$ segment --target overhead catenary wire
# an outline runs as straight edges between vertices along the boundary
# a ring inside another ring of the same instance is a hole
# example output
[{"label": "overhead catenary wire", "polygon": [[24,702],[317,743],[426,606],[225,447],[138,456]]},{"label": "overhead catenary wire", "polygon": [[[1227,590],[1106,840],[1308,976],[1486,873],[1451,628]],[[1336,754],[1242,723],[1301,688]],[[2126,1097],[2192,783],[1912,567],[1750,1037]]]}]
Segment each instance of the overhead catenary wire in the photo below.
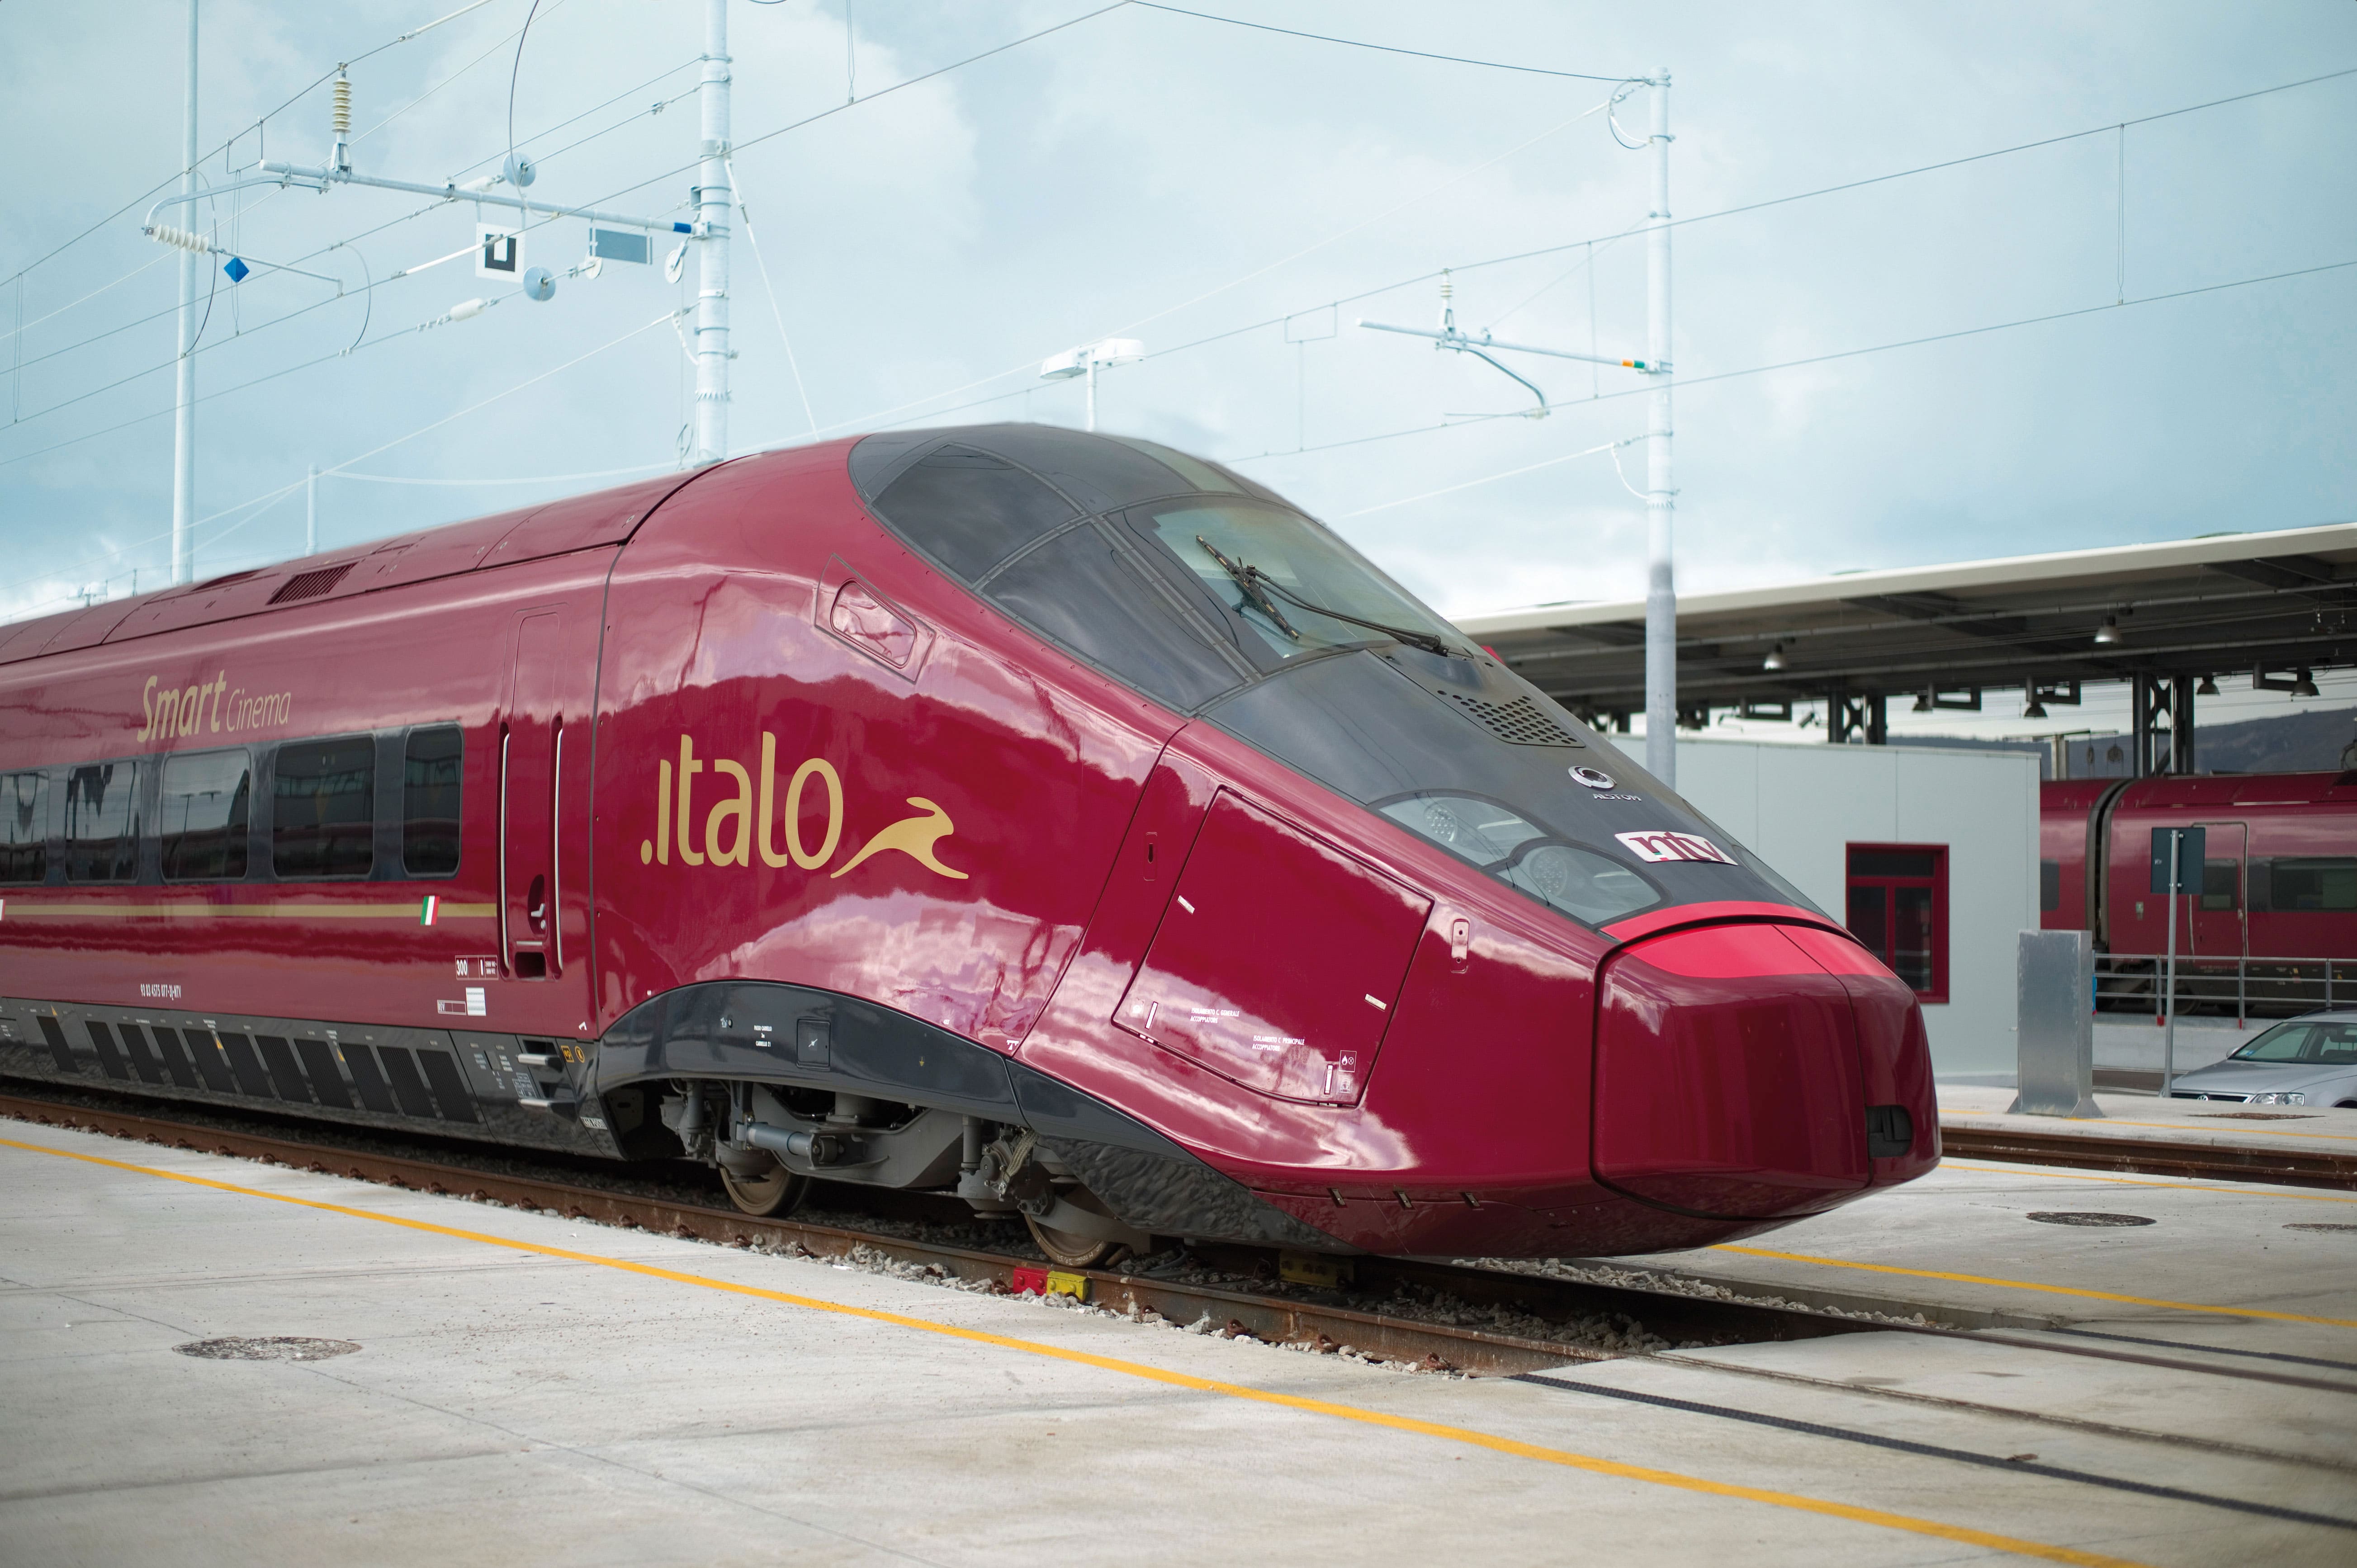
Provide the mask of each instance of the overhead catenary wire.
[{"label": "overhead catenary wire", "polygon": [[[2356,66],[2078,131],[1671,220],[1667,227],[1675,228],[1847,191],[2116,131],[2119,125],[2148,124],[2356,75]],[[1438,278],[1444,271],[1468,273],[1608,243],[1644,226],[1631,228],[1423,272],[1329,301],[1300,306],[1241,326],[1228,328],[1144,355],[1146,360],[1164,359],[1272,327],[1308,311],[1355,303]],[[830,430],[854,428],[1030,371],[1038,361],[1034,355],[1008,368],[949,389],[823,427]],[[933,412],[952,412],[1022,395],[1020,390]],[[1405,434],[1444,428],[1446,424],[1431,424]],[[1259,456],[1283,456],[1293,452],[1272,451]]]},{"label": "overhead catenary wire", "polygon": [[[1706,374],[1679,375],[1680,391],[1730,381],[2051,323],[2262,285],[2357,268],[2357,257],[2345,260],[2055,312]],[[1285,448],[1219,458],[1229,465],[1278,459],[1437,432],[1492,419],[1522,417],[1520,412],[1443,421],[1301,448]],[[1650,389],[1640,386],[1605,393],[1592,402],[1605,402],[1645,394]]]},{"label": "overhead catenary wire", "polygon": [[1615,83],[1645,80],[1636,73],[1615,75],[1586,73],[1448,55],[1304,31],[1191,10],[1157,3],[1154,0],[1132,0],[1138,7],[1220,24],[1327,43],[1443,62],[1556,78]]},{"label": "overhead catenary wire", "polygon": [[[131,382],[172,368],[178,361],[176,354],[173,358],[156,362],[144,370],[127,374],[103,385],[47,405],[29,413],[21,413],[12,417],[11,424],[28,424],[48,413],[84,401],[102,392],[113,390]],[[360,254],[356,248],[356,242],[404,222],[439,211],[453,204],[448,199],[432,201],[426,205],[345,238],[330,242],[297,257],[297,262],[311,260],[340,248],[354,248],[355,256]],[[24,359],[19,363],[24,366],[30,366],[68,354],[77,349],[137,326],[174,314],[178,306],[167,306],[146,316],[135,318],[131,322],[96,333],[44,354]],[[309,314],[314,310],[336,302],[333,297],[285,313],[260,323],[254,328],[244,331],[242,336],[252,336],[274,327]],[[162,261],[171,259],[167,255],[160,255],[124,277],[135,276]],[[423,267],[412,267],[390,275],[384,282],[389,283],[421,271]],[[199,345],[198,352],[208,353],[229,345],[220,342]],[[544,156],[550,159],[582,144],[577,142]],[[447,260],[469,252],[473,247],[469,246],[438,259]],[[336,297],[349,297],[364,291],[346,289]],[[292,265],[279,266],[274,264],[274,270],[296,271]],[[529,226],[535,228],[554,220],[544,219]],[[676,67],[662,75],[676,74],[676,70],[684,67]],[[625,121],[607,130],[618,129],[630,122]],[[50,313],[52,316],[60,314],[70,306]],[[264,200],[270,199],[282,193],[274,191]],[[364,287],[371,290],[378,285],[369,284]],[[165,242],[169,245],[178,242],[167,239]],[[642,84],[631,91],[641,91],[646,84]],[[163,238],[164,231],[159,228],[158,238]],[[367,265],[363,257],[362,264],[364,271]],[[651,80],[659,81],[662,78],[659,76]],[[101,292],[111,285],[102,285]],[[38,323],[26,323],[28,327]],[[95,297],[93,294],[83,298]],[[362,332],[366,331],[364,319]],[[538,134],[550,134],[544,131]],[[354,347],[361,346],[356,341]],[[582,138],[586,141],[595,138]],[[559,127],[550,127],[551,131]],[[118,278],[116,282],[125,281]],[[697,63],[691,60],[688,64]],[[674,99],[668,102],[678,102]]]},{"label": "overhead catenary wire", "polygon": [[1335,515],[1334,521],[1343,521],[1448,495],[1502,479],[1535,471],[1600,453],[1610,452],[1617,454],[1617,449],[1645,438],[1641,435],[1622,438],[1438,489]]},{"label": "overhead catenary wire", "polygon": [[[342,60],[339,66],[323,72],[274,108],[259,117],[253,124],[261,124],[283,113],[313,91],[333,81],[338,71],[374,57],[479,7],[490,0],[479,0],[442,17]],[[158,193],[167,189],[187,171],[175,170],[102,218],[17,269],[0,282],[13,282],[140,208]],[[198,161],[199,165],[229,150],[253,126],[242,124],[236,134],[205,153]],[[566,0],[554,0],[558,5]]]},{"label": "overhead catenary wire", "polygon": [[816,435],[818,427],[781,311],[750,216],[748,208],[743,199],[742,187],[732,157],[724,158],[732,196],[754,252],[766,295],[784,349],[796,389],[803,408],[810,434]]},{"label": "overhead catenary wire", "polygon": [[[337,473],[481,409],[607,351],[670,320],[672,312],[666,312],[573,358],[447,413],[330,467],[319,470],[321,477]],[[309,482],[308,477],[199,519],[196,527],[278,498]],[[120,557],[125,551],[158,542],[170,535],[160,534],[109,553],[106,556],[87,558],[42,575],[52,577],[70,575],[93,562]],[[305,367],[297,366],[276,373],[268,380]],[[229,389],[210,395],[225,395]],[[62,602],[56,598],[43,603]],[[210,542],[218,543],[219,536]]]},{"label": "overhead catenary wire", "polygon": [[[1846,190],[1850,190],[1892,179],[1906,177],[1910,175],[1928,173],[1938,169],[1953,167],[1959,165],[2043,146],[2052,145],[2058,143],[2071,140],[2079,135],[2104,134],[2113,131],[2125,124],[2138,124],[2179,114],[2194,113],[2202,109],[2212,108],[2224,104],[2242,102],[2271,92],[2286,91],[2323,81],[2352,74],[2350,70],[2325,73],[2270,88],[2256,90],[2253,91],[2209,101],[2201,104],[2190,105],[2130,121],[2117,121],[2091,132],[2075,133],[2063,136],[2045,138],[2033,142],[2018,144],[2005,148],[1994,149],[1988,152],[1971,156],[1964,158],[1945,160],[1937,163],[1920,166],[1908,169],[1896,171],[1865,179],[1846,182],[1837,185],[1820,188],[1810,191],[1799,192],[1764,201],[1746,204],[1737,207],[1721,209],[1716,212],[1692,215],[1675,221],[1680,225],[1708,220],[1742,212],[1757,210],[1762,208],[1777,205],[1786,202],[1806,199],[1813,197],[1828,195]],[[2057,319],[2063,316],[2083,314],[2086,312],[2064,312],[2053,317],[2027,318],[2020,322],[2001,323],[1981,328],[1964,329],[1964,333],[1935,335],[1930,338],[1906,340],[1899,343],[1880,345],[1860,349],[1840,351],[1835,354],[1806,360],[1786,361],[1777,366],[1755,367],[1746,371],[1725,372],[1728,375],[1756,374],[1767,370],[1784,368],[1798,364],[1820,362],[1822,358],[1841,358],[1861,353],[1877,352],[1890,349],[1911,346],[1918,343],[1934,341],[1943,337],[1967,335],[1982,331],[2001,330],[2010,327],[2027,325],[2039,320]],[[1110,5],[1044,29],[1039,32],[998,47],[939,70],[895,85],[870,96],[880,96],[906,86],[911,86],[942,73],[1004,51],[1031,39],[1070,27],[1120,7],[1116,5]],[[1470,270],[1476,267],[1502,264],[1509,262],[1525,259],[1529,257],[1577,247],[1592,242],[1574,242],[1569,245],[1549,247],[1542,251],[1520,252],[1513,256],[1492,258],[1487,261],[1469,263],[1458,270]],[[2243,286],[2250,283],[2272,281],[2277,277],[2299,275],[2296,274],[2272,274],[2264,278],[2238,280],[2212,287],[2229,287]],[[771,136],[783,134],[787,131],[797,128],[797,126],[786,126],[753,140],[765,140]],[[2115,301],[2110,307],[2117,307],[2127,304],[2150,303],[2151,299],[2132,301],[2125,300]],[[1183,351],[1186,348],[1195,345],[1184,345],[1173,349],[1161,351],[1153,357],[1159,358],[1170,353]],[[1405,285],[1386,285],[1385,290],[1367,291],[1371,293],[1387,292],[1391,288],[1405,286]],[[1699,378],[1686,378],[1687,384],[1699,384]],[[409,216],[415,216],[436,209],[432,207],[419,209],[419,213]],[[1173,310],[1185,308],[1187,304],[1195,302],[1189,301],[1172,307]],[[933,394],[936,399],[942,396],[953,395],[953,392]],[[1219,21],[1234,21],[1232,18],[1212,17],[1209,19]],[[1156,9],[1177,10],[1177,7],[1149,6]],[[1264,454],[1268,456],[1290,455],[1286,453]],[[1216,339],[1208,338],[1198,340],[1198,344]],[[1331,41],[1352,43],[1356,40],[1340,39]],[[1434,429],[1446,428],[1444,424],[1426,427]],[[805,412],[807,417],[809,411],[805,394]],[[968,383],[970,386],[986,384],[985,382]],[[1352,298],[1363,298],[1369,295],[1362,294]],[[812,117],[812,119],[825,118],[824,114]],[[2176,297],[2171,295],[2162,295],[2152,298]],[[274,379],[275,374],[287,372],[274,372],[273,377],[262,379]],[[1413,434],[1415,432],[1401,432],[1394,434]],[[1240,328],[1235,331],[1250,330],[1253,328]],[[1217,336],[1232,336],[1233,332]],[[289,371],[298,369],[304,367],[290,367]],[[260,384],[256,382],[242,383],[248,385]],[[2187,291],[2188,292],[2207,292],[2207,290]],[[407,220],[393,220],[396,223]],[[1433,274],[1427,274],[1422,275],[1427,278]],[[1495,63],[1474,61],[1469,63]],[[1318,450],[1326,448],[1310,448],[1308,450]],[[1414,53],[1419,51],[1394,51]],[[2305,270],[2332,270],[2327,269],[2303,269]],[[841,428],[838,424],[828,428]],[[831,109],[828,113],[838,112]],[[772,301],[774,310],[775,303],[773,295]],[[797,124],[808,124],[807,120]],[[869,418],[878,417],[870,414]],[[583,117],[576,115],[576,120]],[[2336,266],[2346,263],[2335,263]],[[309,361],[316,364],[320,361]],[[564,0],[557,0],[560,5]],[[554,6],[546,7],[553,10]],[[1248,26],[1254,24],[1239,24]],[[843,422],[848,424],[858,422]],[[1379,439],[1389,437],[1373,437]],[[895,410],[884,412],[899,412]],[[641,183],[653,183],[650,181]]]}]

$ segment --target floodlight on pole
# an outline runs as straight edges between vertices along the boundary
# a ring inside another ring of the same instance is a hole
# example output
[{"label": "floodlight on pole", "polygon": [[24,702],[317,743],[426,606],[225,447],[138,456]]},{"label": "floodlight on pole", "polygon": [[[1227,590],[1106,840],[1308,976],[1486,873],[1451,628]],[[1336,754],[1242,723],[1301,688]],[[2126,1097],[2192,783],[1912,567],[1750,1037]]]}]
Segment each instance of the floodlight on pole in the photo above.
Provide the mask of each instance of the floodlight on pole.
[{"label": "floodlight on pole", "polygon": [[1096,428],[1096,387],[1099,368],[1135,362],[1146,357],[1145,346],[1140,340],[1129,338],[1108,338],[1051,357],[1042,362],[1039,372],[1040,379],[1059,381],[1085,376],[1087,384],[1085,428],[1092,433]]}]

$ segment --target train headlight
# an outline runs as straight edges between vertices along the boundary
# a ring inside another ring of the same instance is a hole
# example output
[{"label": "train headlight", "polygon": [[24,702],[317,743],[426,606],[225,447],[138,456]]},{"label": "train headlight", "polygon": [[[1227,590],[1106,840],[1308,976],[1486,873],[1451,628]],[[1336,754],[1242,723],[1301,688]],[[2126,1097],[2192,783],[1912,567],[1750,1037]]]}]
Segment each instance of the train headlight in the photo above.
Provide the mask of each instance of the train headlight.
[{"label": "train headlight", "polygon": [[2304,1091],[2277,1091],[2255,1094],[2249,1097],[2249,1103],[2270,1105],[2304,1105],[2307,1101]]}]

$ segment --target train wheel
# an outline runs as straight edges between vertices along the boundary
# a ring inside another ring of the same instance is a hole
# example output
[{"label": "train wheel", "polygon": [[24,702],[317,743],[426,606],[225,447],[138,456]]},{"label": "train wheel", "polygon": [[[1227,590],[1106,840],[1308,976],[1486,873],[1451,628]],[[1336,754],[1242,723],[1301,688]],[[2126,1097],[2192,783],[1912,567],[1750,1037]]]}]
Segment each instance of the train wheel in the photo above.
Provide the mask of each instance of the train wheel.
[{"label": "train wheel", "polygon": [[786,1216],[799,1208],[808,1194],[809,1178],[788,1170],[783,1165],[773,1161],[762,1173],[749,1177],[735,1175],[725,1166],[719,1167],[724,1186],[732,1202],[739,1210],[755,1217],[776,1218]]},{"label": "train wheel", "polygon": [[[1051,1262],[1064,1268],[1080,1269],[1093,1267],[1110,1259],[1122,1246],[1118,1242],[1051,1228],[1027,1213],[1024,1218],[1035,1242]],[[1098,1213],[1105,1212],[1093,1197],[1078,1188],[1060,1189],[1058,1196],[1078,1207]]]}]

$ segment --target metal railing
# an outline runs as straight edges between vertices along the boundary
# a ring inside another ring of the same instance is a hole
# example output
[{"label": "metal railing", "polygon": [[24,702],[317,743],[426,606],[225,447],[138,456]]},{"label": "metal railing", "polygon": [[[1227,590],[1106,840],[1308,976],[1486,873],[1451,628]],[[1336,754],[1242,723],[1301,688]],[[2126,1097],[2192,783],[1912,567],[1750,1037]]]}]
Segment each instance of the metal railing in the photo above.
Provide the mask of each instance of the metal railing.
[{"label": "metal railing", "polygon": [[[2285,1017],[2337,1006],[2357,1006],[2357,958],[2194,957],[2180,954],[2176,958],[2175,1006],[2178,1016]],[[2093,1003],[2097,1015],[2137,1014],[2156,1017],[2160,1015],[2166,960],[2158,955],[2097,953]]]}]

